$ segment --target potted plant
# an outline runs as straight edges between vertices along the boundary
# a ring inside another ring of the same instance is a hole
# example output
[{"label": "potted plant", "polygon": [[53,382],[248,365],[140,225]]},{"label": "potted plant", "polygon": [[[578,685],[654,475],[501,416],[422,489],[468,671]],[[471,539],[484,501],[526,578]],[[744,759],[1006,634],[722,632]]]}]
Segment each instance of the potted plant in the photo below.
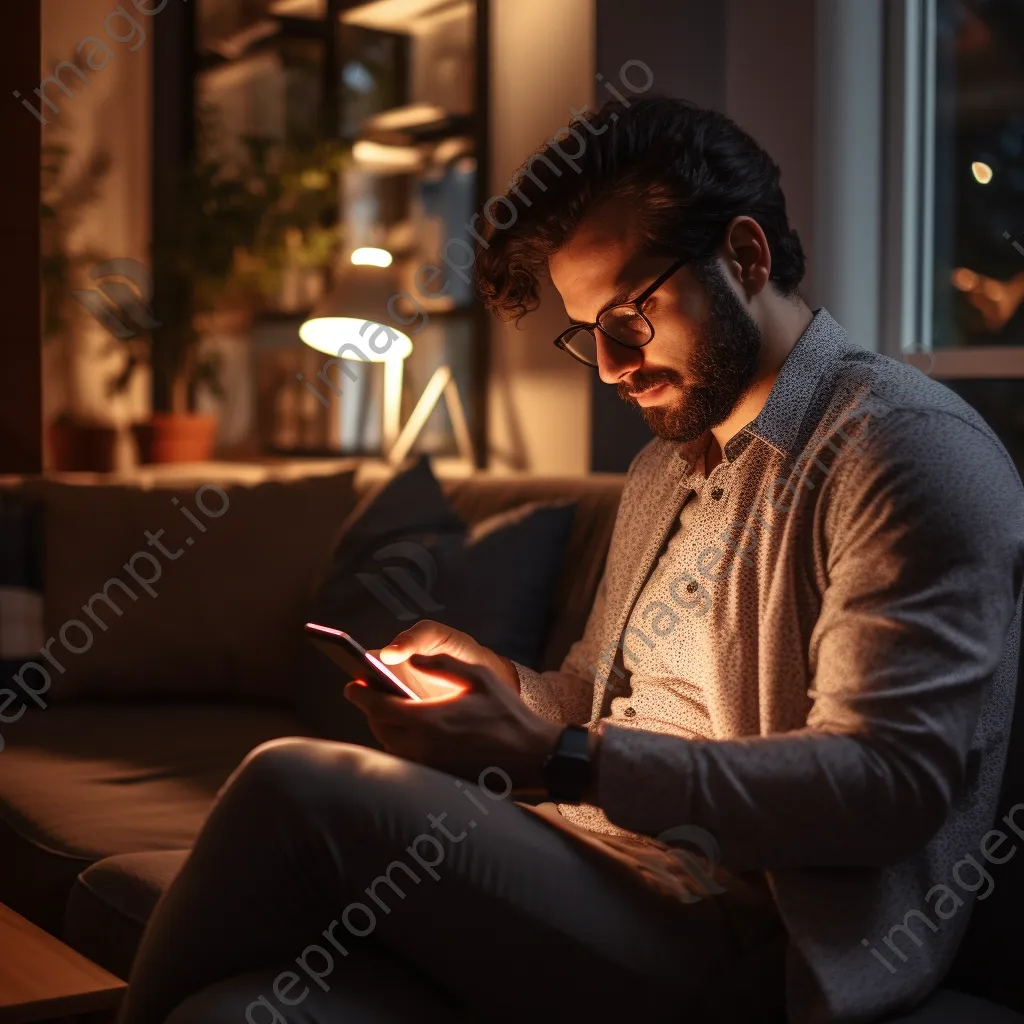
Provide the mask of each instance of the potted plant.
[{"label": "potted plant", "polygon": [[59,410],[46,426],[51,466],[58,471],[108,471],[113,470],[117,428],[83,412],[76,371],[77,350],[76,339],[85,325],[87,313],[74,299],[74,290],[85,283],[85,270],[105,259],[105,253],[88,246],[76,246],[71,240],[86,211],[96,201],[110,166],[109,155],[99,151],[90,154],[74,171],[69,168],[70,147],[63,142],[66,122],[53,126],[48,137],[53,140],[41,146],[41,198],[40,209],[42,308],[41,318],[48,399]]},{"label": "potted plant", "polygon": [[214,395],[222,394],[218,360],[201,350],[200,342],[201,317],[221,313],[234,260],[234,248],[251,234],[256,206],[238,172],[210,153],[210,112],[196,121],[199,130],[196,157],[174,180],[171,190],[156,203],[157,219],[154,228],[153,261],[156,286],[156,315],[161,324],[151,334],[150,361],[153,378],[153,413],[147,421],[133,425],[141,462],[205,461],[211,456],[217,429],[217,417],[196,412],[197,390],[204,383]]},{"label": "potted plant", "polygon": [[218,397],[223,395],[220,359],[202,344],[203,336],[213,333],[241,334],[248,330],[255,312],[269,305],[268,296],[280,293],[282,277],[296,257],[295,231],[301,232],[300,256],[306,267],[324,267],[332,256],[336,236],[330,221],[337,216],[337,172],[341,164],[340,147],[327,142],[283,146],[273,139],[243,135],[233,147],[227,140],[218,109],[207,105],[198,116],[196,156],[158,207],[161,214],[155,228],[153,253],[159,327],[152,331],[151,363],[154,387],[153,416],[134,428],[142,461],[202,461],[211,455],[217,428],[217,417],[195,411],[200,388]]}]

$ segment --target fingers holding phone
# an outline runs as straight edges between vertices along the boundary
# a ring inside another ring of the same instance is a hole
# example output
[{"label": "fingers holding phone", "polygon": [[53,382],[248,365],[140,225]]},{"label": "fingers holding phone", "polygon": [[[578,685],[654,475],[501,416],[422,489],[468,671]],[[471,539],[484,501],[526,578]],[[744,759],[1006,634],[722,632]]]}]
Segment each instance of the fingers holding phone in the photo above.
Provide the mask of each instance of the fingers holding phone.
[{"label": "fingers holding phone", "polygon": [[418,668],[408,659],[388,664],[382,656],[384,650],[371,650],[366,653],[376,658],[393,674],[424,699],[431,699],[456,696],[462,692],[464,688],[438,677],[436,673],[427,673]]},{"label": "fingers holding phone", "polygon": [[[515,692],[519,691],[518,674],[510,661],[477,642],[473,637],[444,624],[431,620],[420,620],[411,627],[399,634],[379,652],[379,659],[395,672],[400,668],[419,683],[427,679],[425,674],[417,670],[408,662],[412,655],[447,655],[459,661],[487,668]],[[430,686],[437,686],[440,682],[432,676]]]}]

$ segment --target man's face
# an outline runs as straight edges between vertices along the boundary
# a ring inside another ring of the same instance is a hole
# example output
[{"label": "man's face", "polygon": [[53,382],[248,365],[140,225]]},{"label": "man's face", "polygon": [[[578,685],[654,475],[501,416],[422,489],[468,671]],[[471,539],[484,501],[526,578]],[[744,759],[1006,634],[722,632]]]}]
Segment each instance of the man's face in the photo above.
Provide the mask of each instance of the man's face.
[{"label": "man's face", "polygon": [[[753,381],[761,349],[761,330],[741,301],[716,256],[702,262],[684,266],[659,287],[642,309],[655,328],[654,338],[643,348],[632,349],[616,343],[597,330],[597,355],[601,380],[616,385],[621,399],[638,407],[651,430],[661,438],[687,442],[724,421]],[[635,298],[673,263],[672,258],[643,255],[622,213],[609,209],[584,221],[570,242],[549,259],[550,274],[571,320],[590,324],[608,306]]]}]

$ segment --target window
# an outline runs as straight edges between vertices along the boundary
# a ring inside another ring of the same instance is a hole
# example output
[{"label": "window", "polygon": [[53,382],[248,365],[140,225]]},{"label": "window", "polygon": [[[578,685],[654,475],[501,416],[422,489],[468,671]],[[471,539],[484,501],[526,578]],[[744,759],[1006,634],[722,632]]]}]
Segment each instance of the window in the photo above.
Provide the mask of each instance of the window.
[{"label": "window", "polygon": [[1022,468],[1024,464],[1024,0],[896,0],[889,10],[889,169],[890,308],[903,357],[962,394],[995,429]]},{"label": "window", "polygon": [[937,15],[935,134],[935,232],[934,346],[938,349],[954,347],[1024,346],[1024,0],[939,0]]}]

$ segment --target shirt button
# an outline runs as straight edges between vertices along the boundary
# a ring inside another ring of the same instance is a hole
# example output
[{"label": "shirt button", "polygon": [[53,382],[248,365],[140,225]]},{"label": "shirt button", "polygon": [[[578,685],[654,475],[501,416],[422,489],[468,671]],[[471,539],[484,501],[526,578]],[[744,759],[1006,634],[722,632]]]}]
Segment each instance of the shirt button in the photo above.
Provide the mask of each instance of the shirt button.
[{"label": "shirt button", "polygon": [[630,718],[635,717],[636,713],[635,709],[632,707],[627,707],[624,711],[624,716]]},{"label": "shirt button", "polygon": [[722,497],[724,492],[723,488],[719,487],[715,487],[711,492],[711,496],[713,500],[718,501]]}]

